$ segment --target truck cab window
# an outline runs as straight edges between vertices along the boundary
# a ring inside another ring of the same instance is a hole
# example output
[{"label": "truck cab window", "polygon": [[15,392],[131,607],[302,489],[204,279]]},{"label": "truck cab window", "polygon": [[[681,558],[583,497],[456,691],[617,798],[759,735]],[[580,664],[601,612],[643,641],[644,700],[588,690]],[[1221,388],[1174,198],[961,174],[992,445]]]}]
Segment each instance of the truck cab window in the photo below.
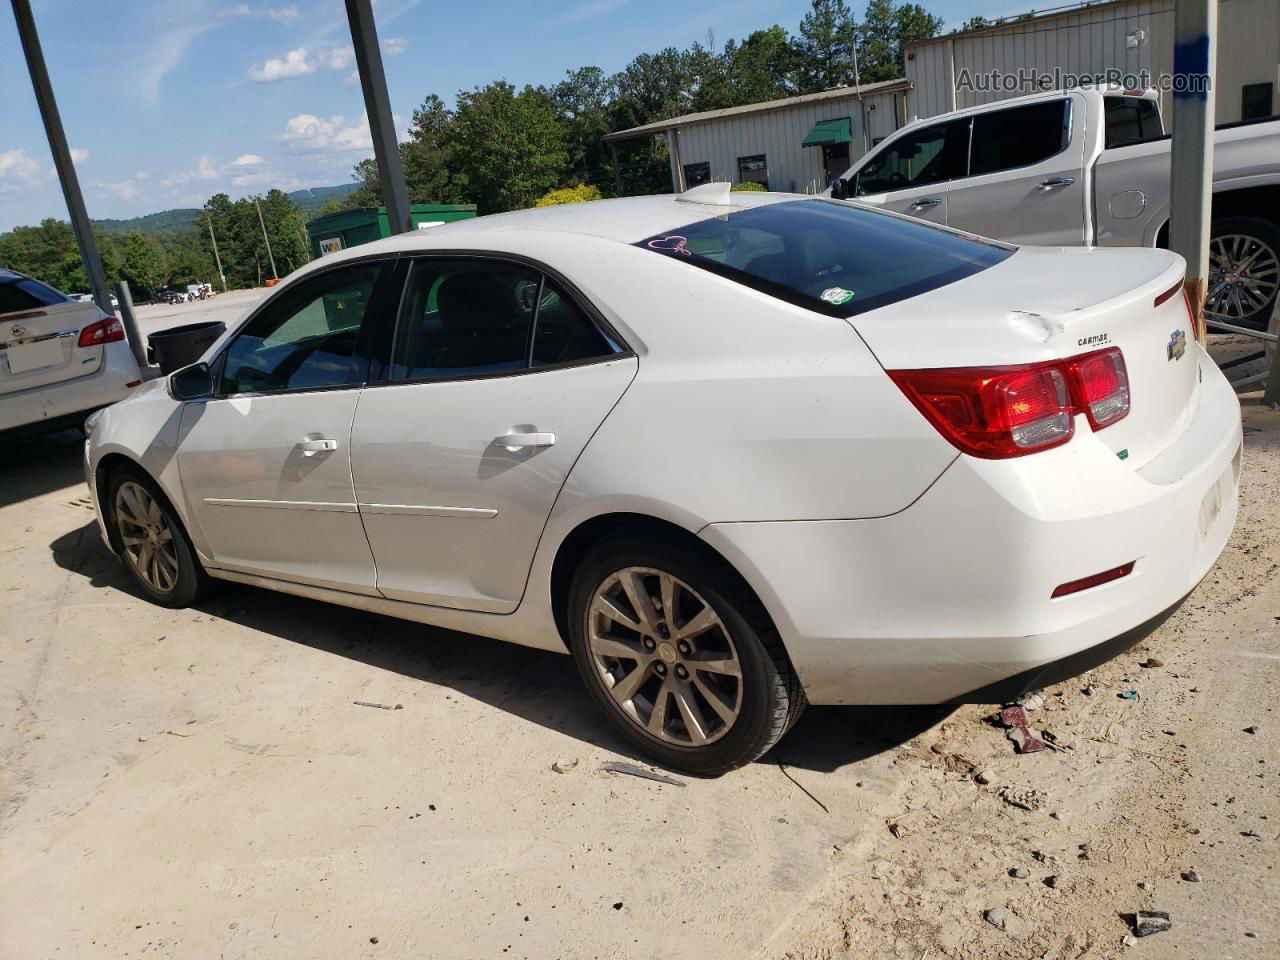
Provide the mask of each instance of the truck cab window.
[{"label": "truck cab window", "polygon": [[1129,97],[1106,97],[1104,101],[1105,107],[1105,148],[1109,149],[1143,142],[1161,137],[1164,133],[1159,110],[1155,101],[1143,98]]},{"label": "truck cab window", "polygon": [[1069,100],[1061,99],[974,115],[969,173],[974,176],[1029,166],[1050,158],[1065,148],[1070,138],[1070,115]]},{"label": "truck cab window", "polygon": [[965,118],[927,127],[899,138],[862,168],[857,175],[855,195],[861,196],[944,182],[965,175],[970,121]]}]

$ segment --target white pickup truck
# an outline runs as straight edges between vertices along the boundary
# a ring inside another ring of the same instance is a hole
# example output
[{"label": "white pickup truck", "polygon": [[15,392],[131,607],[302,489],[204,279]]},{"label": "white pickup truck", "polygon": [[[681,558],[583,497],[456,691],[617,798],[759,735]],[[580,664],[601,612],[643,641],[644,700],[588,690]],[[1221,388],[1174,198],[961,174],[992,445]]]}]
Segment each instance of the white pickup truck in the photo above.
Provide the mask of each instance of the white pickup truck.
[{"label": "white pickup truck", "polygon": [[[978,234],[1020,244],[1053,245],[1165,246],[1170,208],[1170,145],[1154,95],[1109,88],[1036,94],[914,121],[885,139],[832,185],[831,193]],[[1266,327],[1280,280],[1280,118],[1220,127],[1215,134],[1215,150],[1208,313],[1210,320],[1256,328]]]}]

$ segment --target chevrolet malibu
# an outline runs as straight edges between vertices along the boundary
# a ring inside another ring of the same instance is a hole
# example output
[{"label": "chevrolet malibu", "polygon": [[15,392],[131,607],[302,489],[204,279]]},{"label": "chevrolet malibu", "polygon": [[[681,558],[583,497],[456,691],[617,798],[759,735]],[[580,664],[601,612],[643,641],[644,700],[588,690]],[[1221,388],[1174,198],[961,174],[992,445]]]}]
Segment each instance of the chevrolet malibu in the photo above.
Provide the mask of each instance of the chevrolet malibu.
[{"label": "chevrolet malibu", "polygon": [[85,465],[103,537],[147,597],[172,608],[197,602],[212,580],[229,580],[569,654],[605,717],[631,744],[669,766],[717,774],[758,757],[784,734],[807,704],[993,702],[1088,669],[1145,636],[1194,589],[1221,552],[1235,521],[1242,431],[1235,394],[1200,346],[1182,289],[1184,262],[1161,249],[1018,248],[836,200],[775,194],[734,194],[714,183],[675,197],[633,198],[495,216],[396,237],[327,256],[296,272],[192,366],[146,385],[89,421]]}]

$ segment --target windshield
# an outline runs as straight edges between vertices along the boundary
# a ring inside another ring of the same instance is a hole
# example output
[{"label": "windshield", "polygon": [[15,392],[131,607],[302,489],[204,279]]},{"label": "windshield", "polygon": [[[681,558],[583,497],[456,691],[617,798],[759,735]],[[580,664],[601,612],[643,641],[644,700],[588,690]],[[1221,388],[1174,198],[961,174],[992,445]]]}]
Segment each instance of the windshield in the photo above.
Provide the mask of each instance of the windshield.
[{"label": "windshield", "polygon": [[912,297],[978,273],[1010,256],[1013,248],[988,240],[955,234],[929,225],[833,200],[814,198],[763,205],[704,220],[641,241],[637,245],[716,273],[776,297],[833,316],[848,317]]}]

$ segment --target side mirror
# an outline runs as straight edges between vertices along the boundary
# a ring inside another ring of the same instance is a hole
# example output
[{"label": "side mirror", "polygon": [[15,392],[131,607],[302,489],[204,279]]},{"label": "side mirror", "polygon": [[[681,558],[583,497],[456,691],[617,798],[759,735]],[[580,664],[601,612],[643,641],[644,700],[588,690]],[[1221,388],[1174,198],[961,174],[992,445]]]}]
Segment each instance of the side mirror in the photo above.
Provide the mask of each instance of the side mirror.
[{"label": "side mirror", "polygon": [[845,200],[849,198],[849,184],[847,180],[843,178],[838,177],[831,181],[830,185],[831,195],[832,199]]},{"label": "side mirror", "polygon": [[213,383],[209,365],[203,361],[180,369],[170,375],[168,385],[170,395],[176,400],[184,401],[201,399],[211,396],[213,392]]}]

